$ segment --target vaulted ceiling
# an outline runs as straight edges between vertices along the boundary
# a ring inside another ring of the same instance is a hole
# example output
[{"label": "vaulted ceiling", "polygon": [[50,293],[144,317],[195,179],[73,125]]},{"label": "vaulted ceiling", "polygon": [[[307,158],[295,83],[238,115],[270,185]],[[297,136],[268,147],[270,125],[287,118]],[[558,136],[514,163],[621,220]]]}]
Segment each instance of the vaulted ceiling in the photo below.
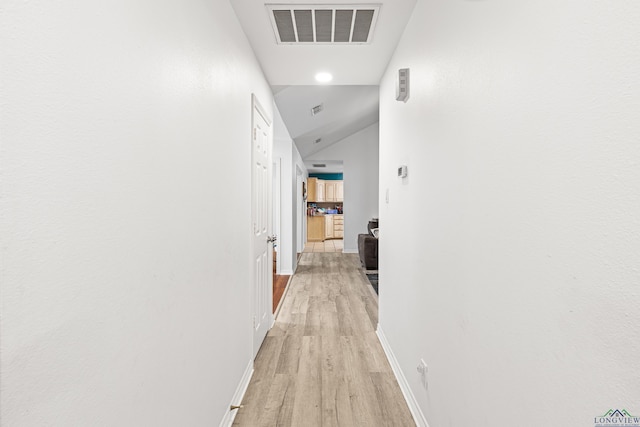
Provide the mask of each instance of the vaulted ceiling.
[{"label": "vaulted ceiling", "polygon": [[[328,146],[341,140],[378,121],[379,99],[378,86],[315,86],[289,86],[277,89],[275,100],[283,119],[303,158],[322,150]],[[311,108],[321,106],[322,110],[314,115]]]},{"label": "vaulted ceiling", "polygon": [[[376,8],[376,13],[367,43],[281,43],[280,35],[275,27],[273,10],[292,9],[291,18],[295,27],[297,15],[302,26],[302,18],[308,18],[310,14],[296,14],[295,10],[312,9],[312,15],[315,9],[355,9],[354,3],[327,0],[262,2],[254,0],[231,0],[232,5],[267,78],[274,91],[277,106],[290,133],[304,158],[376,122],[378,117],[378,85],[412,12],[416,0],[383,0],[373,3],[357,3],[357,8]],[[328,72],[334,75],[330,85],[321,85],[314,79],[318,72]],[[324,110],[314,116],[310,108],[323,103]],[[320,21],[314,13],[314,32],[320,32]],[[358,17],[353,13],[353,23]],[[337,28],[338,22],[334,21],[333,26]],[[320,138],[321,142],[313,143]]]}]

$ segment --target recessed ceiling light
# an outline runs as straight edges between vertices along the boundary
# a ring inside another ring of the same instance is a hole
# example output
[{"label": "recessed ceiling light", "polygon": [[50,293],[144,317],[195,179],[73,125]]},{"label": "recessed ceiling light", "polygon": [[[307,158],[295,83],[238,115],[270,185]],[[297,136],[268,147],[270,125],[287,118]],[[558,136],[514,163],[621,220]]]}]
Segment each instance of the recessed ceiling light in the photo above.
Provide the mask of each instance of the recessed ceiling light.
[{"label": "recessed ceiling light", "polygon": [[331,81],[333,77],[330,73],[325,72],[321,72],[315,75],[316,82],[317,81],[321,83],[327,83]]}]

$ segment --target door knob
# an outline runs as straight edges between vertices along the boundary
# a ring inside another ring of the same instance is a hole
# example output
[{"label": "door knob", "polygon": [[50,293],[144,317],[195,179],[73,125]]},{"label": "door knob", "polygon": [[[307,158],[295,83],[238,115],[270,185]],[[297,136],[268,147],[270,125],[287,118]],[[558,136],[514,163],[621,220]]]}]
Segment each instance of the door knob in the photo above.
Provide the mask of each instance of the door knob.
[{"label": "door knob", "polygon": [[277,237],[276,235],[272,235],[267,237],[267,241],[268,243],[272,243],[277,241]]}]

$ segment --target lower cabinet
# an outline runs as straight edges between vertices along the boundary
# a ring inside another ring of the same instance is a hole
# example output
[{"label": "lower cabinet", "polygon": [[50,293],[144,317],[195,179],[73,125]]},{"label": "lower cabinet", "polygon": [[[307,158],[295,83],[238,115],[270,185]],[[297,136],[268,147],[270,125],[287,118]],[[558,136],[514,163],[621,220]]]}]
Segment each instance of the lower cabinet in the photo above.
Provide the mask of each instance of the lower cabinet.
[{"label": "lower cabinet", "polygon": [[327,239],[338,238],[340,239],[344,237],[344,217],[342,214],[331,215],[307,216],[307,242],[321,242]]},{"label": "lower cabinet", "polygon": [[324,235],[325,239],[333,238],[334,237],[333,226],[333,215],[325,215],[325,231]]},{"label": "lower cabinet", "polygon": [[325,218],[322,216],[307,216],[307,241],[312,242],[320,242],[324,241],[325,237]]},{"label": "lower cabinet", "polygon": [[343,238],[344,236],[344,216],[340,214],[338,215],[333,215],[333,237],[336,238]]}]

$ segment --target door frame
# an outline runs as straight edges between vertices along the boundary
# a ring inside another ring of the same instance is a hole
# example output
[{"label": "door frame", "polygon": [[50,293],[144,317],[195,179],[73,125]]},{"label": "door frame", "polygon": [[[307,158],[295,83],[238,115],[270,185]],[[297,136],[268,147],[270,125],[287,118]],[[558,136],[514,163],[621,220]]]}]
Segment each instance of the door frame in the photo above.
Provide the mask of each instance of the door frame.
[{"label": "door frame", "polygon": [[275,249],[277,254],[275,274],[281,274],[282,248],[280,240],[281,232],[281,194],[282,182],[281,169],[282,157],[273,157],[272,162],[273,188],[272,186],[273,202],[273,206],[272,213],[273,211],[272,226],[273,224],[272,232],[278,239],[276,242]]},{"label": "door frame", "polygon": [[294,202],[296,207],[297,238],[295,243],[296,249],[296,253],[300,253],[303,252],[306,241],[306,202],[303,198],[302,193],[302,184],[306,182],[302,169],[296,164],[296,192],[295,190],[296,197]]}]

